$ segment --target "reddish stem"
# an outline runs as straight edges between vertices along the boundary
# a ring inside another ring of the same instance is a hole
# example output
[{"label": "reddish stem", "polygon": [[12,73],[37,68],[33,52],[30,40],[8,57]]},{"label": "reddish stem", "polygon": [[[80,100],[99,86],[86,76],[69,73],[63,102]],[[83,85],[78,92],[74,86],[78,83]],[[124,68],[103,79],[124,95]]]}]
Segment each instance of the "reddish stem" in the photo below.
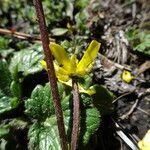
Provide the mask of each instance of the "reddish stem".
[{"label": "reddish stem", "polygon": [[73,126],[72,130],[71,145],[71,150],[77,150],[78,146],[78,137],[80,125],[80,111],[79,106],[80,108],[79,101],[79,94],[78,85],[76,79],[73,79],[72,83],[73,89]]},{"label": "reddish stem", "polygon": [[63,112],[61,106],[61,102],[59,96],[58,90],[57,81],[53,64],[53,61],[51,52],[49,48],[49,40],[48,33],[45,20],[42,4],[41,0],[33,0],[35,7],[37,15],[37,17],[39,25],[41,36],[41,38],[45,55],[47,66],[48,76],[50,83],[52,92],[53,100],[55,111],[55,112],[57,119],[58,130],[59,132],[61,146],[62,150],[67,150],[67,143],[65,131],[63,116]]}]

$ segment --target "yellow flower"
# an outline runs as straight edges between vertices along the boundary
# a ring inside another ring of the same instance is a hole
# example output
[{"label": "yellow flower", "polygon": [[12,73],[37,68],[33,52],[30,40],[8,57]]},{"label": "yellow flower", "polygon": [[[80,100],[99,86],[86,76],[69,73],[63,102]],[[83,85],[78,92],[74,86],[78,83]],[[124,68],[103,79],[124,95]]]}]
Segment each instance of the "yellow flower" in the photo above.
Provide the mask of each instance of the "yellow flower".
[{"label": "yellow flower", "polygon": [[[68,81],[71,77],[76,76],[80,77],[83,76],[88,73],[91,69],[92,63],[93,61],[96,57],[98,53],[98,51],[100,47],[100,43],[94,40],[93,40],[88,47],[83,56],[81,60],[79,61],[74,54],[70,57],[68,56],[66,51],[60,45],[53,43],[52,42],[49,46],[51,50],[51,51],[54,56],[56,60],[56,62],[54,62],[54,66],[56,71],[57,78],[60,80],[64,81],[64,82]],[[42,66],[46,69],[46,63],[45,61],[41,61]]]},{"label": "yellow flower", "polygon": [[[67,84],[68,80],[70,83],[71,78],[74,77],[81,77],[85,75],[91,70],[93,62],[97,55],[101,44],[95,40],[93,40],[88,47],[83,56],[81,60],[80,61],[77,59],[75,54],[73,54],[70,58],[67,53],[64,49],[64,48],[59,45],[55,43],[51,43],[49,46],[52,53],[55,58],[56,61],[54,61],[54,66],[56,74],[57,77],[59,81],[64,83]],[[47,70],[46,62],[43,60],[39,63],[41,63],[43,67]],[[80,89],[86,93],[81,87],[80,85]]]},{"label": "yellow flower", "polygon": [[131,74],[132,73],[126,70],[123,70],[122,77],[123,81],[128,82],[126,83],[130,83],[134,78],[135,77]]},{"label": "yellow flower", "polygon": [[148,130],[146,134],[142,140],[138,142],[138,147],[139,145],[140,150],[150,150],[150,130]]}]

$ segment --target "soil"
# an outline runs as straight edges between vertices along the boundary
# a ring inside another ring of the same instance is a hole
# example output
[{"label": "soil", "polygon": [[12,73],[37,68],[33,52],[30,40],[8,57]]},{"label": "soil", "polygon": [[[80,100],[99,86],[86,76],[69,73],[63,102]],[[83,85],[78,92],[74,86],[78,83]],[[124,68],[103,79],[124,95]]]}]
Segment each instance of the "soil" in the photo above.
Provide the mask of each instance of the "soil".
[{"label": "soil", "polygon": [[[101,37],[105,44],[102,49],[102,54],[108,58],[103,62],[102,56],[99,56],[94,69],[95,76],[94,80],[98,83],[103,84],[111,91],[117,95],[116,101],[114,102],[115,106],[115,111],[113,115],[107,116],[102,119],[102,123],[101,127],[98,132],[98,140],[99,146],[94,149],[110,150],[111,149],[116,150],[120,149],[125,150],[133,149],[128,144],[127,140],[122,136],[120,138],[118,131],[120,131],[127,135],[132,142],[137,146],[137,142],[145,135],[148,129],[150,129],[150,99],[149,80],[150,78],[148,69],[136,80],[132,81],[130,84],[126,83],[121,79],[122,69],[114,66],[114,62],[124,66],[128,66],[134,72],[139,69],[141,64],[150,58],[145,58],[145,57],[134,52],[130,47],[128,42],[126,42],[125,32],[127,27],[139,26],[140,22],[141,22],[144,11],[142,8],[142,4],[138,1],[132,4],[128,5],[122,5],[121,1],[113,1],[105,0],[102,7],[101,12],[104,16],[104,18],[100,20],[101,24],[105,24],[103,30]],[[116,122],[120,126],[118,127],[116,126]],[[107,59],[113,62],[110,63]],[[136,9],[133,8],[136,7]],[[119,49],[116,48],[119,47]]]}]

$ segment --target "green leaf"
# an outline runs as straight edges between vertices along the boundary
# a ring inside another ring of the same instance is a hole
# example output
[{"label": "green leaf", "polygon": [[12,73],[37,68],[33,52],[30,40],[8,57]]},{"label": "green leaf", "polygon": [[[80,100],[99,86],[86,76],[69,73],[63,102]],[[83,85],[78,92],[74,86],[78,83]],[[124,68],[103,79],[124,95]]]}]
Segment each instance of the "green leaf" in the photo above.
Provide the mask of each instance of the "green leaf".
[{"label": "green leaf", "polygon": [[0,114],[1,114],[7,111],[11,110],[11,98],[7,96],[0,90]]},{"label": "green leaf", "polygon": [[79,31],[83,33],[86,33],[84,32],[88,31],[87,22],[89,15],[86,9],[83,10],[79,12],[75,15],[76,26]]},{"label": "green leaf", "polygon": [[76,0],[75,3],[76,7],[83,9],[88,5],[89,1],[90,0]]},{"label": "green leaf", "polygon": [[0,138],[1,138],[9,134],[9,128],[6,126],[0,125]]},{"label": "green leaf", "polygon": [[83,103],[81,103],[84,107],[88,107],[92,105],[92,97],[89,95],[85,93],[81,93],[80,96],[80,101]]},{"label": "green leaf", "polygon": [[[10,119],[7,118],[7,119],[0,122],[0,150],[14,149],[18,148],[18,149],[25,149],[25,145],[23,145],[19,146],[19,148],[18,147],[18,145],[22,144],[22,141],[26,140],[26,135],[23,133],[25,133],[27,129],[27,124],[28,126],[27,122],[20,118]],[[21,139],[20,137],[21,135]]]},{"label": "green leaf", "polygon": [[[57,123],[55,115],[50,116],[52,117],[46,119],[46,121],[40,124],[38,123],[33,124],[30,128],[28,135],[29,139],[30,139],[29,144],[29,149],[32,150],[38,149],[41,150],[52,150],[54,149],[61,150],[59,137]],[[88,143],[91,135],[95,133],[99,126],[100,120],[99,112],[94,108],[90,108],[81,111],[81,125],[80,138],[79,136],[80,141],[79,143],[81,147]],[[64,118],[65,126],[67,134],[68,140],[70,137],[71,133],[70,126],[71,128],[70,121],[72,121],[71,114],[69,110],[65,110],[67,111],[64,111]],[[70,143],[70,140],[69,141]]]},{"label": "green leaf", "polygon": [[[40,85],[36,86],[31,95],[31,98],[26,101],[25,104],[26,109],[25,113],[26,113],[31,117],[40,121],[42,121],[54,114],[55,112],[52,99],[50,87],[50,86],[48,82],[44,87]],[[59,91],[61,98],[62,100],[63,98],[62,105],[63,110],[64,110],[68,109],[69,101],[72,95],[66,95],[66,93],[64,91],[64,86],[61,84],[59,84]]]},{"label": "green leaf", "polygon": [[3,37],[0,36],[0,55],[2,58],[6,58],[6,57],[14,52],[14,49],[13,49],[9,47],[10,39]]},{"label": "green leaf", "polygon": [[6,96],[11,96],[10,90],[10,86],[11,82],[12,81],[10,71],[9,73],[7,62],[4,60],[0,60],[0,88],[4,94],[8,95]]},{"label": "green leaf", "polygon": [[91,75],[86,75],[82,78],[80,78],[79,82],[84,88],[84,89],[88,90],[86,89],[90,88],[91,85],[92,87],[92,79]]},{"label": "green leaf", "polygon": [[1,53],[1,49],[7,49],[8,48],[9,40],[10,39],[6,38],[0,36],[0,51]]},{"label": "green leaf", "polygon": [[37,44],[34,44],[34,45],[30,47],[15,53],[13,58],[11,60],[10,66],[10,70],[14,80],[18,80],[18,78],[23,78],[30,74],[33,74],[38,72],[42,70],[42,66],[40,65],[39,61],[43,59],[43,53],[41,45]]},{"label": "green leaf", "polygon": [[70,20],[73,20],[73,16],[74,8],[74,3],[73,2],[69,0],[65,0],[66,4],[66,15],[70,17]]},{"label": "green leaf", "polygon": [[80,138],[79,136],[80,141],[79,142],[81,146],[83,146],[87,144],[88,144],[88,143],[90,139],[91,135],[93,135],[99,127],[101,119],[100,121],[100,115],[99,111],[95,108],[89,107],[89,108],[81,110],[81,125]]},{"label": "green leaf", "polygon": [[137,51],[144,54],[145,55],[146,55],[150,56],[150,34],[148,34],[137,29],[133,28],[129,29],[126,33],[126,35],[128,39],[133,47],[133,50],[136,51]]},{"label": "green leaf", "polygon": [[140,41],[134,48],[134,50],[136,50],[145,54],[146,55],[150,56],[150,34],[146,34],[143,32],[142,32],[138,34],[138,36],[140,40]]},{"label": "green leaf", "polygon": [[0,138],[5,138],[5,136],[11,135],[11,133],[12,129],[14,133],[14,130],[22,130],[26,128],[27,128],[27,122],[26,122],[20,118],[14,118],[16,119],[12,119],[8,121],[9,120],[2,122],[1,121],[0,128]]},{"label": "green leaf", "polygon": [[[28,135],[30,140],[29,143],[29,149],[32,150],[38,149],[41,150],[52,150],[54,149],[61,150],[59,138],[57,123],[55,115],[50,116],[52,117],[46,119],[46,121],[41,124],[37,123],[33,124],[29,131]],[[65,127],[67,127],[68,123],[66,122],[68,121],[67,116],[69,117],[69,112],[65,111],[67,112],[64,112],[65,116],[65,120],[64,118],[65,123]]]},{"label": "green leaf", "polygon": [[12,81],[10,88],[11,92],[12,93],[14,97],[21,98],[22,91],[21,88],[21,84],[17,81]]},{"label": "green leaf", "polygon": [[40,85],[36,86],[36,87],[33,91],[30,99],[28,99],[25,103],[25,107],[27,108],[25,112],[31,117],[35,119],[42,120],[44,120],[52,114],[54,114],[54,110],[53,105],[51,93],[49,84],[45,84],[47,85],[44,87]]},{"label": "green leaf", "polygon": [[[39,85],[34,89],[31,95],[31,98],[27,100],[26,101],[25,103],[26,111],[25,111],[32,120],[36,120],[36,124],[35,122],[31,127],[29,131],[29,149],[33,149],[46,150],[56,149],[59,150],[60,148],[59,136],[57,128],[57,123],[54,111],[54,109],[49,83],[44,86],[44,87]],[[92,100],[90,96],[86,94],[82,94],[80,98],[81,106],[82,108],[80,114],[81,112],[81,119],[80,117],[81,123],[80,140],[79,144],[83,146],[88,143],[89,140],[92,134],[94,134],[97,129],[98,129],[100,122],[100,115],[99,111],[95,108],[94,107],[93,109],[91,104]],[[59,84],[59,92],[61,97],[61,101],[64,117],[66,132],[67,130],[68,143],[69,145],[70,141],[72,124],[72,99],[71,88],[66,88],[63,84]]]},{"label": "green leaf", "polygon": [[113,106],[112,102],[114,99],[114,95],[108,90],[104,87],[102,86],[97,85],[95,86],[96,94],[92,95],[93,99],[93,103],[98,110],[100,111],[101,115],[105,115],[109,114],[113,112]]},{"label": "green leaf", "polygon": [[52,34],[54,35],[52,36],[60,36],[65,35],[68,31],[68,29],[64,28],[53,28],[55,29],[51,30]]},{"label": "green leaf", "polygon": [[20,50],[25,49],[25,48],[30,46],[29,41],[25,40],[24,41],[20,41],[16,43],[16,46],[18,50]]},{"label": "green leaf", "polygon": [[8,69],[8,66],[5,60],[0,60],[0,73],[1,71],[0,76],[0,114],[2,114],[8,111],[17,107],[19,103],[18,98],[16,97],[13,98],[13,95],[10,89],[11,79],[12,81],[11,76],[11,75]]},{"label": "green leaf", "polygon": [[15,97],[13,98],[9,97],[6,95],[0,90],[0,115],[13,109],[17,107],[19,103],[19,100]]},{"label": "green leaf", "polygon": [[7,145],[7,141],[3,139],[1,139],[0,144],[0,149],[2,150],[6,150]]},{"label": "green leaf", "polygon": [[9,72],[7,64],[5,60],[0,60],[0,114],[1,114],[7,111],[11,110],[11,97],[10,99],[11,93],[9,87],[10,87],[11,79],[10,72]]},{"label": "green leaf", "polygon": [[0,51],[0,55],[4,58],[5,58],[14,52],[14,49],[8,48],[10,49],[1,49]]}]

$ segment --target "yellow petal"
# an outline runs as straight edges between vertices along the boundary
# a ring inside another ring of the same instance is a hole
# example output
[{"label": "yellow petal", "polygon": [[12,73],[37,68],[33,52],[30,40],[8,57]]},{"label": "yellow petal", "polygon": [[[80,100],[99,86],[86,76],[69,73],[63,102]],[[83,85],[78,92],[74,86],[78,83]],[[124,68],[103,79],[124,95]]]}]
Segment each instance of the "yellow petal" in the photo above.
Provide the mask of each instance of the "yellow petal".
[{"label": "yellow petal", "polygon": [[56,72],[56,75],[59,81],[62,82],[66,82],[71,78],[67,75],[65,75],[58,73],[60,72]]},{"label": "yellow petal", "polygon": [[77,59],[75,54],[72,54],[70,59],[72,64],[72,67],[70,69],[70,75],[76,75],[76,71],[78,60],[79,59]]},{"label": "yellow petal", "polygon": [[93,64],[95,63],[91,63],[86,69],[87,74],[89,72],[90,72],[93,67]]},{"label": "yellow petal", "polygon": [[[69,77],[67,73],[64,69],[60,67],[55,63],[54,64],[55,72],[58,79],[59,80],[63,80],[61,81],[65,82],[69,80]],[[47,65],[45,61],[43,60],[41,60],[40,63],[45,70],[47,71]]]},{"label": "yellow petal", "polygon": [[128,83],[130,83],[134,78],[134,76],[132,76],[131,72],[127,71],[128,70],[123,70],[122,77],[123,81],[124,81]]},{"label": "yellow petal", "polygon": [[47,70],[47,65],[45,61],[43,60],[41,60],[40,63],[45,70]]},{"label": "yellow petal", "polygon": [[[90,88],[86,90],[79,84],[78,85],[79,89],[79,93],[85,93],[89,95],[92,95],[96,93],[95,89],[92,87],[90,87]],[[72,81],[70,78],[67,82],[60,80],[59,81],[64,84],[68,86],[72,87]]]},{"label": "yellow petal", "polygon": [[68,86],[72,87],[72,79],[69,79],[69,80],[65,82],[66,81],[60,80],[59,79],[60,82]]},{"label": "yellow petal", "polygon": [[149,129],[146,134],[142,140],[138,142],[138,147],[139,145],[140,150],[150,150],[150,129]]},{"label": "yellow petal", "polygon": [[80,73],[78,74],[82,73],[83,75],[84,71],[86,73],[85,71],[87,67],[91,64],[96,57],[97,55],[101,44],[95,40],[93,40],[88,47],[79,63],[78,62],[77,69],[77,73]]},{"label": "yellow petal", "polygon": [[64,68],[60,67],[55,63],[54,64],[55,72],[58,79],[59,80],[61,80],[65,82],[69,80],[69,77],[68,73]]},{"label": "yellow petal", "polygon": [[79,88],[79,92],[89,94],[87,95],[92,95],[96,93],[95,89],[92,87],[90,87],[90,88],[86,90],[79,84],[78,83]]},{"label": "yellow petal", "polygon": [[71,57],[71,59],[70,59],[72,63],[75,68],[77,67],[78,60],[75,54],[72,54]]},{"label": "yellow petal", "polygon": [[59,73],[64,75],[68,75],[68,73],[64,68],[60,67],[54,62],[54,67],[56,72],[60,72]]},{"label": "yellow petal", "polygon": [[66,70],[70,71],[71,67],[72,69],[72,64],[66,52],[63,47],[62,47],[59,45],[55,43],[51,43],[49,46],[51,51],[52,51],[52,53],[54,56],[59,65],[66,69]]}]

